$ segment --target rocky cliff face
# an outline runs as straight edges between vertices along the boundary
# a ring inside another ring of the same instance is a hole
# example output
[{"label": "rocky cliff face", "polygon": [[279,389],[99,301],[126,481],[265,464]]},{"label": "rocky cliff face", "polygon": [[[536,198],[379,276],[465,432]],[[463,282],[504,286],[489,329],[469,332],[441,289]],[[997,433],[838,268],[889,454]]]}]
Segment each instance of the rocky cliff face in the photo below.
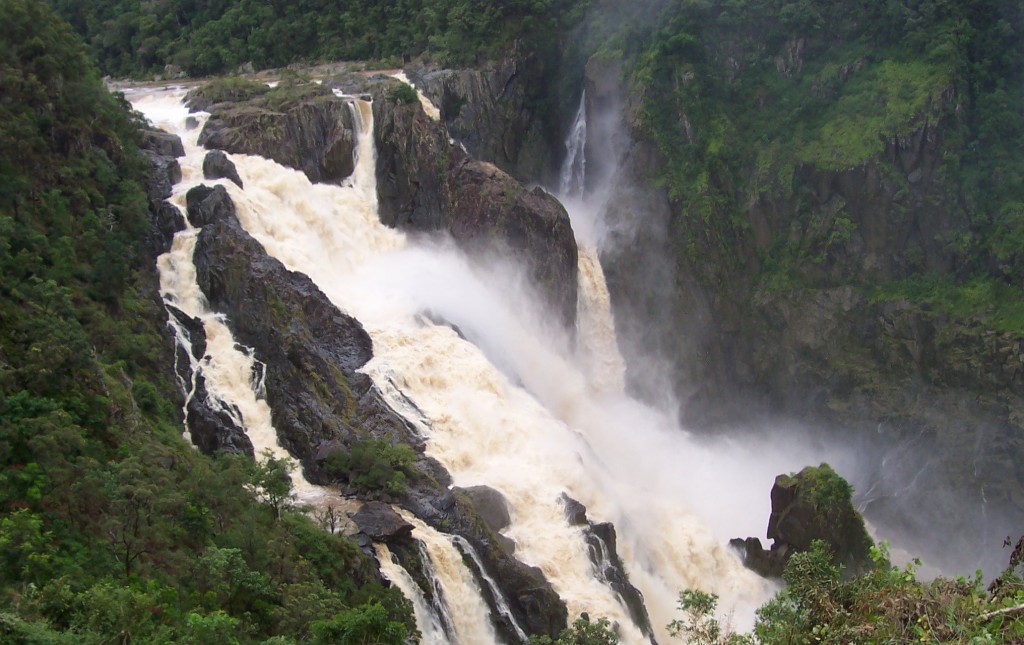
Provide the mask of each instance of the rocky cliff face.
[{"label": "rocky cliff face", "polygon": [[460,143],[473,158],[493,163],[521,181],[547,180],[556,170],[562,138],[554,124],[545,121],[545,115],[539,111],[543,101],[550,99],[554,88],[549,85],[551,73],[539,56],[515,44],[500,59],[485,63],[476,69],[440,69],[419,65],[408,66],[405,71],[409,78],[439,109],[450,136]]},{"label": "rocky cliff face", "polygon": [[493,164],[474,160],[458,146],[451,143],[443,125],[429,119],[418,104],[401,105],[384,99],[374,101],[375,138],[378,152],[377,178],[381,221],[391,226],[420,232],[445,231],[464,249],[477,256],[495,253],[523,260],[530,277],[562,324],[570,329],[574,326],[577,298],[577,248],[567,213],[557,200],[539,188],[530,190]]},{"label": "rocky cliff face", "polygon": [[1023,517],[1024,447],[1017,439],[1024,430],[1024,360],[1022,335],[1000,330],[986,314],[956,318],[928,304],[880,295],[870,287],[925,273],[952,275],[956,268],[955,239],[966,229],[958,200],[944,179],[944,122],[930,122],[885,143],[882,154],[846,170],[823,170],[809,165],[795,168],[793,193],[765,191],[742,196],[744,221],[735,224],[692,212],[655,185],[667,162],[638,120],[638,99],[625,88],[614,65],[592,61],[586,73],[587,100],[595,113],[612,104],[629,141],[616,144],[618,164],[608,210],[610,241],[602,254],[622,346],[633,361],[628,372],[632,387],[651,398],[666,381],[678,397],[683,418],[693,427],[722,427],[770,418],[795,419],[833,437],[853,442],[885,463],[864,479],[865,488],[877,484],[866,511],[887,524],[919,535],[932,533],[931,521],[906,510],[954,498],[965,507],[949,525],[952,543],[938,549],[953,558],[983,542],[998,549],[998,535]]},{"label": "rocky cliff face", "polygon": [[200,145],[229,152],[262,156],[305,173],[310,181],[336,183],[351,175],[353,170],[354,132],[355,128],[349,102],[334,96],[328,88],[309,84],[295,91],[295,96],[272,97],[260,96],[237,102],[213,102],[204,98],[201,90],[192,92],[188,98],[191,108],[205,110],[211,113],[199,137]]}]

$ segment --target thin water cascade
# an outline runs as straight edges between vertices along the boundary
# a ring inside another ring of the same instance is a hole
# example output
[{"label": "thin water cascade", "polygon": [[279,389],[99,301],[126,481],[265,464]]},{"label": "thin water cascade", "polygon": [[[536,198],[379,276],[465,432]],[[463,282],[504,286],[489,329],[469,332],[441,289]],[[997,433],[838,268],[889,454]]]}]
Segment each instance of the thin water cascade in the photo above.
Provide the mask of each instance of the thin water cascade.
[{"label": "thin water cascade", "polygon": [[[594,333],[579,333],[580,344],[611,363],[587,362],[560,330],[553,330],[532,292],[498,259],[486,267],[471,263],[449,244],[409,240],[404,234],[382,226],[377,218],[372,113],[367,103],[359,102],[358,160],[350,186],[311,185],[303,174],[257,157],[231,155],[246,189],[221,181],[235,202],[241,225],[287,268],[307,274],[337,306],[360,320],[373,339],[374,359],[363,368],[392,405],[421,429],[429,453],[450,471],[457,486],[487,485],[502,493],[510,506],[511,524],[502,533],[516,543],[517,558],[540,568],[567,605],[571,620],[584,611],[619,623],[624,644],[647,642],[615,591],[595,575],[581,527],[568,525],[560,499],[564,491],[587,506],[590,519],[615,523],[620,555],[632,583],[643,592],[658,639],[664,640],[680,590],[695,587],[722,594],[722,608],[747,615],[769,595],[771,587],[743,567],[725,543],[728,537],[758,532],[769,507],[763,491],[779,471],[779,462],[760,457],[738,470],[744,481],[716,487],[714,498],[702,487],[737,468],[712,449],[692,442],[671,417],[623,394],[606,291],[595,255],[581,271],[582,320],[598,321],[599,336],[611,339],[604,349],[592,349]],[[408,516],[424,544],[451,609],[459,642],[490,643],[497,640],[473,578],[450,539]],[[464,336],[419,314],[428,310],[463,330]],[[175,130],[185,137],[183,107]],[[737,516],[748,517],[755,526],[737,525]],[[794,454],[788,463],[799,464],[803,456]],[[757,486],[743,485],[756,477]]]},{"label": "thin water cascade", "polygon": [[[175,316],[169,313],[168,322],[180,347],[189,358],[192,376],[191,383],[183,383],[186,395],[185,410],[195,391],[196,375],[203,374],[208,393],[247,435],[257,458],[266,453],[278,459],[290,459],[290,455],[279,444],[271,420],[271,411],[265,400],[263,366],[256,360],[252,350],[237,343],[221,314],[211,311],[197,283],[193,254],[199,231],[185,218],[186,228],[174,236],[171,250],[157,258],[161,295],[166,303],[201,321],[206,337],[206,354],[201,357],[193,356],[190,334]],[[186,154],[179,160],[183,180],[174,186],[170,202],[185,215],[185,195],[190,188],[202,182],[202,162],[205,151],[196,144],[202,123],[207,115],[201,112],[195,115],[200,121],[200,127],[189,130],[183,125],[188,111],[180,102],[185,93],[182,89],[168,93],[129,95],[134,108],[146,115],[154,125],[177,134],[182,140]],[[300,502],[316,505],[339,498],[333,491],[310,484],[296,466],[291,472],[295,495]]]},{"label": "thin water cascade", "polygon": [[441,121],[440,111],[428,98],[424,96],[408,78],[402,70],[391,75],[394,78],[412,87],[415,92],[424,111],[429,117],[435,121]]},{"label": "thin water cascade", "polygon": [[566,155],[561,168],[558,194],[568,197],[581,197],[585,189],[585,179],[586,167],[585,150],[587,139],[586,94],[585,90],[581,94],[580,101],[575,118],[565,142]]},{"label": "thin water cascade", "polygon": [[375,544],[374,546],[381,573],[405,595],[412,602],[417,628],[421,635],[420,645],[448,645],[451,641],[450,636],[445,630],[443,621],[437,610],[426,599],[422,591],[409,574],[397,561],[384,544]]},{"label": "thin water cascade", "polygon": [[527,640],[528,636],[516,619],[510,608],[503,592],[493,578],[487,571],[479,555],[473,547],[465,538],[456,535],[451,537],[453,542],[463,554],[469,556],[473,562],[479,574],[487,585],[494,599],[498,612],[513,629],[518,637],[523,641]]}]

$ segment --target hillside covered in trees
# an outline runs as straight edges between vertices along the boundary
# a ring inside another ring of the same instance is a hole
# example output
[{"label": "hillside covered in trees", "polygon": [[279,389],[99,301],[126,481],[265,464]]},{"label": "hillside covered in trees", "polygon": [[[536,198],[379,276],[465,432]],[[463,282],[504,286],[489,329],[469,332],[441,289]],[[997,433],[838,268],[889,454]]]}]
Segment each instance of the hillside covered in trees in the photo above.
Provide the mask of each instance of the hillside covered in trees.
[{"label": "hillside covered in trees", "polygon": [[405,599],[380,585],[375,564],[350,541],[331,535],[292,506],[283,464],[273,460],[258,466],[246,458],[203,456],[181,438],[181,396],[173,379],[173,359],[156,290],[155,259],[147,248],[150,226],[139,126],[124,102],[108,93],[75,34],[50,11],[34,0],[5,0],[0,6],[0,165],[0,461],[0,589],[0,640],[6,643],[335,642],[342,631],[366,632],[399,644],[414,628]]}]

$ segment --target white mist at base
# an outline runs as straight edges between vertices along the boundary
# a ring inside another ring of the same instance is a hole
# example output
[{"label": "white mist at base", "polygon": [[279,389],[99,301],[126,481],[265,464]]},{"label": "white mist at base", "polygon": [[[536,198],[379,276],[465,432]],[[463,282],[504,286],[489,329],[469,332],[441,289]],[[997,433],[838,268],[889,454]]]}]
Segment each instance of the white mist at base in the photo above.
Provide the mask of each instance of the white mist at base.
[{"label": "white mist at base", "polygon": [[[667,641],[666,624],[675,617],[678,592],[691,586],[720,594],[723,610],[736,613],[738,627],[748,627],[755,608],[766,600],[774,588],[744,567],[725,542],[731,537],[760,534],[769,511],[768,491],[776,474],[805,465],[810,455],[698,444],[667,414],[634,401],[623,392],[621,370],[601,267],[589,251],[581,257],[580,350],[555,326],[517,269],[494,257],[486,265],[468,260],[449,243],[410,242],[405,235],[382,226],[377,219],[370,105],[358,102],[359,157],[350,186],[311,185],[303,174],[257,157],[230,155],[247,188],[221,181],[236,204],[241,225],[287,268],[308,274],[337,306],[359,319],[374,340],[374,358],[364,369],[399,412],[412,401],[424,417],[412,418],[427,441],[427,451],[450,471],[457,486],[488,485],[505,494],[513,521],[503,533],[516,543],[516,556],[526,563],[539,567],[568,606],[570,621],[583,611],[618,622],[623,643],[647,642],[614,591],[595,576],[580,527],[568,525],[559,498],[564,492],[587,506],[590,520],[614,522],[618,535],[618,547],[631,582],[642,591],[658,640]],[[443,536],[429,546],[432,564],[448,586],[447,601],[472,614],[458,630],[466,643],[495,643],[494,630],[484,633],[480,595],[466,580],[461,555],[446,566],[450,541]],[[415,519],[421,541],[437,534]],[[175,196],[198,180],[190,169]],[[191,147],[187,164],[202,161]],[[183,124],[170,128],[183,134]]]}]

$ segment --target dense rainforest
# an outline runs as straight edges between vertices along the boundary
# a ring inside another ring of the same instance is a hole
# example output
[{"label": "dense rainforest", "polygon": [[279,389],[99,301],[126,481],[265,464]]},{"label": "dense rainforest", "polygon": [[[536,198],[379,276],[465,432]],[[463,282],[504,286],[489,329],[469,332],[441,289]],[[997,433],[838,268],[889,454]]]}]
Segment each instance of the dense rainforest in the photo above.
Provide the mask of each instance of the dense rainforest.
[{"label": "dense rainforest", "polygon": [[396,644],[415,628],[402,595],[381,586],[374,563],[350,541],[333,536],[291,505],[290,483],[280,462],[203,456],[182,439],[180,405],[162,309],[156,295],[154,259],[145,246],[150,228],[139,127],[125,103],[107,92],[76,35],[48,9],[33,0],[5,0],[0,7],[0,123],[2,177],[0,189],[0,442],[2,511],[0,515],[1,640],[6,643],[340,642],[338,633],[369,633]]},{"label": "dense rainforest", "polygon": [[[624,125],[651,144],[638,173],[664,194],[670,212],[666,240],[675,272],[716,293],[710,314],[739,331],[747,303],[853,285],[873,307],[894,303],[920,317],[1018,340],[1024,331],[1024,126],[1022,7],[1013,1],[870,1],[837,5],[814,0],[642,2],[532,0],[474,3],[457,0],[259,2],[1,0],[0,5],[0,322],[0,497],[0,634],[6,642],[269,642],[402,643],[415,629],[410,608],[397,590],[381,586],[373,561],[349,540],[330,534],[291,504],[284,463],[227,455],[203,456],[181,438],[181,399],[156,286],[139,118],[100,82],[100,76],[202,75],[338,59],[372,59],[384,67],[426,54],[444,65],[472,66],[501,56],[511,42],[543,59],[538,83],[605,73],[631,97],[620,106]],[[874,551],[877,569],[850,581],[817,549],[792,559],[784,577],[790,586],[759,612],[756,642],[1010,642],[1022,638],[1020,569],[1024,548],[1017,543],[1008,568],[988,589],[980,578],[919,582],[912,568],[892,568],[883,549]],[[851,191],[841,194],[820,185],[868,166],[897,198],[885,216],[917,222],[895,250],[864,232],[873,225],[852,207]],[[674,633],[697,642],[739,641],[713,620],[714,597],[683,593]],[[565,127],[577,80],[528,105],[551,133]],[[846,387],[880,390],[876,365],[855,355],[843,367]],[[562,643],[615,643],[606,623],[581,621],[561,634]],[[961,385],[971,380],[935,358],[914,376]],[[926,150],[900,174],[893,170],[911,146]],[[941,211],[939,221],[918,220],[915,208]],[[1020,491],[1012,465],[1002,488]],[[733,383],[760,367],[741,364]],[[1014,374],[992,386],[1003,389],[1021,381]],[[676,374],[682,391],[693,374]]]}]

